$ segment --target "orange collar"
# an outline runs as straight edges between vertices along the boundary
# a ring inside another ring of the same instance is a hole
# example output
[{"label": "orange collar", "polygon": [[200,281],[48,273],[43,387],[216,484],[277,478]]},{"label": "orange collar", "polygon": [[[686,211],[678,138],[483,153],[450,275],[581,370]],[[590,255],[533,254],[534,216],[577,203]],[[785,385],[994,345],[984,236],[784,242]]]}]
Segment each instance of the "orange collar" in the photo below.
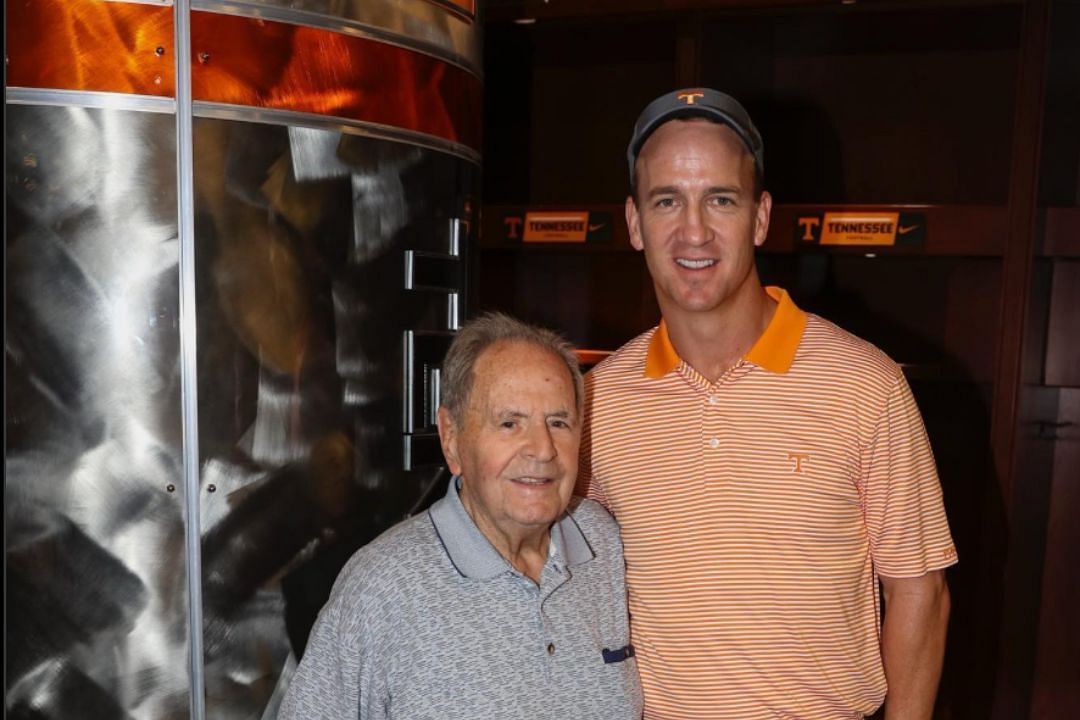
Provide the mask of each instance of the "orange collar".
[{"label": "orange collar", "polygon": [[[743,358],[773,373],[785,373],[790,369],[803,334],[807,320],[807,314],[796,306],[786,291],[780,288],[769,286],[764,289],[769,296],[778,302],[776,310],[766,329]],[[654,379],[660,378],[677,368],[682,361],[670,340],[665,322],[661,320],[660,324],[650,341],[645,364],[645,376]]]}]

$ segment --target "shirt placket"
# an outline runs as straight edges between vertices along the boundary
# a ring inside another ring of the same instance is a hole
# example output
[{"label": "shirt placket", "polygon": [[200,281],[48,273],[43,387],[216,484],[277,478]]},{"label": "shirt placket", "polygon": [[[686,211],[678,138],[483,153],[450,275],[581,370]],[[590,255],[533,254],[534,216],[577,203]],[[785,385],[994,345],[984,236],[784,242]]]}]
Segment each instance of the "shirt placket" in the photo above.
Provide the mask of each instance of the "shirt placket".
[{"label": "shirt placket", "polygon": [[537,622],[540,644],[540,651],[545,659],[544,665],[547,679],[551,681],[554,677],[555,664],[560,652],[560,646],[557,623],[551,621],[546,611],[546,605],[553,594],[569,579],[568,572],[553,552],[542,570],[539,587],[532,585],[536,594]]},{"label": "shirt placket", "polygon": [[704,446],[702,450],[704,460],[702,464],[706,487],[723,481],[723,471],[725,420],[722,403],[723,387],[723,377],[715,383],[709,385],[699,401],[701,408],[701,441]]},{"label": "shirt placket", "polygon": [[697,479],[705,487],[715,482],[718,476],[720,459],[723,445],[724,419],[722,409],[722,396],[724,379],[727,373],[714,383],[710,382],[685,362],[679,368],[680,374],[694,391],[698,413],[697,439],[701,461],[696,469],[701,474]]},{"label": "shirt placket", "polygon": [[739,360],[736,364],[723,373],[715,382],[711,382],[684,363],[683,367],[686,379],[697,392],[699,416],[699,439],[702,459],[701,468],[705,486],[716,486],[730,479],[728,475],[731,465],[728,457],[731,445],[730,437],[731,431],[727,403],[733,391],[733,385],[753,369],[747,360]]}]

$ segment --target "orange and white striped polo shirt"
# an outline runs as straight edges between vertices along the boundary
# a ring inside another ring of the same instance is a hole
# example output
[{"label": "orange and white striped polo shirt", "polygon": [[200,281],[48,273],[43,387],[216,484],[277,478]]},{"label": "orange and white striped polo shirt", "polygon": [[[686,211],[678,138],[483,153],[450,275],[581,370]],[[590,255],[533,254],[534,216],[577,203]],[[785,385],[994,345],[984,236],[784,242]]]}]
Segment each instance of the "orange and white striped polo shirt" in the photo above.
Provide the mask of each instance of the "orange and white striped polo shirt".
[{"label": "orange and white striped polo shirt", "polygon": [[879,350],[820,317],[800,311],[782,289],[766,289],[779,305],[767,329],[744,358],[712,384],[676,355],[663,324],[633,340],[589,373],[580,489],[607,506],[620,523],[625,549],[632,631],[644,691],[647,719],[739,718],[859,718],[876,710],[887,691],[879,647],[880,619],[877,575],[913,578],[956,561],[932,454],[918,409],[899,367]]}]

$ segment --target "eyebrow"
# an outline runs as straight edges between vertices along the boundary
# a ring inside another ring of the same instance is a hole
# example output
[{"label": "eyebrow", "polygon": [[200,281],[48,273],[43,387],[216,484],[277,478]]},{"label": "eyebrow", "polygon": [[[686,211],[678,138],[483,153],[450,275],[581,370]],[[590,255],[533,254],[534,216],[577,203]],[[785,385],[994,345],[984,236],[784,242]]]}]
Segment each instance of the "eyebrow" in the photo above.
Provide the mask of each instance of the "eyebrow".
[{"label": "eyebrow", "polygon": [[[509,409],[496,413],[496,417],[501,420],[504,419],[515,419],[526,418],[530,415],[528,413],[520,410]],[[569,410],[562,409],[543,414],[546,419],[554,418],[565,419],[571,418],[573,416]]]},{"label": "eyebrow", "polygon": [[[656,196],[665,195],[679,195],[684,194],[682,190],[675,186],[661,186],[650,190],[647,197],[651,198]],[[738,186],[713,186],[706,189],[704,195],[723,194],[737,194],[742,189]]]},{"label": "eyebrow", "polygon": [[680,194],[680,190],[674,186],[661,186],[650,190],[647,197],[652,197],[660,195],[675,194]]},{"label": "eyebrow", "polygon": [[495,417],[501,420],[506,418],[515,419],[524,418],[528,416],[528,414],[520,410],[508,409],[504,409],[494,413]]}]

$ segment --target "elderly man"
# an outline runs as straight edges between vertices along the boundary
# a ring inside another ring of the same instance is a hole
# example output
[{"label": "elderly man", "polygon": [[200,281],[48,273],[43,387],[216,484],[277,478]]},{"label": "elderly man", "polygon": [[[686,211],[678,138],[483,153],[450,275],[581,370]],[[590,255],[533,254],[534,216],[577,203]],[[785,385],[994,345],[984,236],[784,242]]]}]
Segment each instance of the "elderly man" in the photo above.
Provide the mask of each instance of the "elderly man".
[{"label": "elderly man", "polygon": [[[899,367],[879,350],[818,316],[801,311],[783,289],[760,285],[753,254],[767,236],[772,198],[763,190],[763,142],[743,106],[722,92],[699,87],[663,95],[642,111],[627,151],[632,189],[625,206],[631,241],[645,256],[662,314],[661,324],[631,341],[590,373],[582,484],[613,512],[623,531],[634,642],[638,650],[647,718],[681,720],[696,718],[802,718],[850,720],[873,713],[884,699],[887,718],[930,718],[941,667],[949,605],[943,569],[956,561],[935,467],[917,407]],[[885,623],[879,623],[878,581],[885,587]]]},{"label": "elderly man", "polygon": [[407,719],[549,718],[553,720],[640,717],[641,701],[635,661],[629,639],[622,552],[616,523],[592,500],[571,502],[579,451],[582,381],[573,351],[559,336],[501,315],[489,315],[467,324],[454,339],[443,366],[443,397],[437,420],[444,453],[453,475],[445,496],[427,512],[400,523],[357,552],[342,571],[310,637],[305,654],[285,698],[278,718]]}]

